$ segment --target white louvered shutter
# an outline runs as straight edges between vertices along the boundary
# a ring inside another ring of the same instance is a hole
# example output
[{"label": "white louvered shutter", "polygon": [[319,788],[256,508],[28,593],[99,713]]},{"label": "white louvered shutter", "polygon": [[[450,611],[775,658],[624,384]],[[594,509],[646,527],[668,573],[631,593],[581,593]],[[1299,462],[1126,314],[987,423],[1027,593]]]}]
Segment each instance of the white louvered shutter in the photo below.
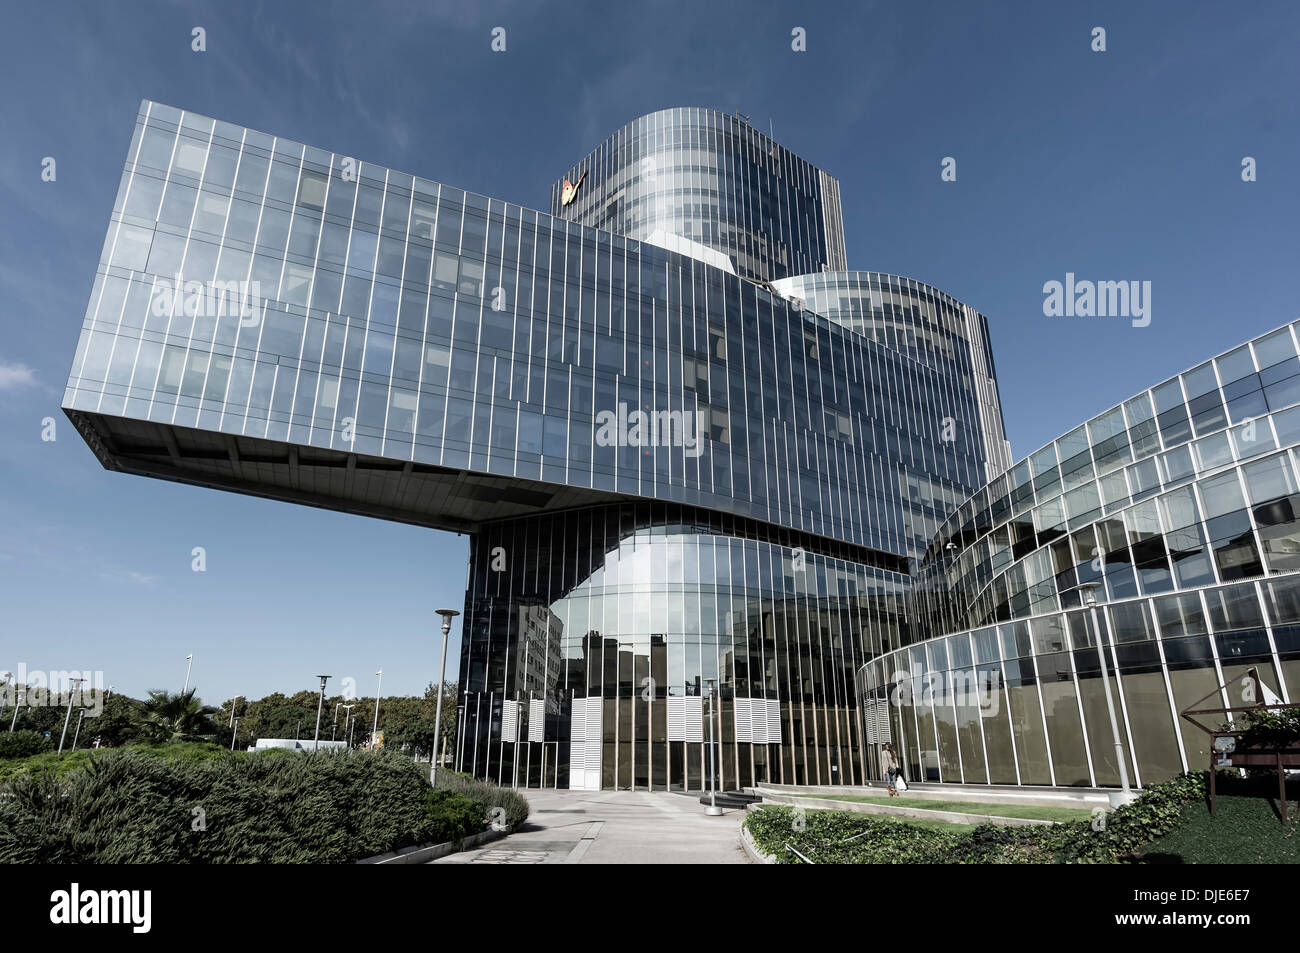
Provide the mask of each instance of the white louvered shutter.
[{"label": "white louvered shutter", "polygon": [[668,708],[668,741],[702,742],[704,740],[702,698],[698,696],[669,696],[667,700]]},{"label": "white louvered shutter", "polygon": [[779,744],[782,740],[782,731],[779,700],[774,699],[765,699],[760,702],[765,710],[765,736],[762,743],[773,744]]},{"label": "white louvered shutter", "polygon": [[742,743],[769,744],[780,743],[782,734],[779,701],[775,699],[736,698],[734,702],[735,706],[735,717],[734,721],[736,741]]},{"label": "white louvered shutter", "polygon": [[501,737],[502,741],[513,742],[518,741],[519,713],[519,705],[517,701],[505,699],[502,703],[502,728]]},{"label": "white louvered shutter", "polygon": [[877,735],[880,743],[892,742],[892,724],[890,719],[889,704],[888,699],[881,698],[876,700],[876,713]]},{"label": "white louvered shutter", "polygon": [[530,699],[528,713],[529,720],[528,727],[528,741],[540,742],[545,740],[545,729],[546,707],[544,699]]},{"label": "white louvered shutter", "polygon": [[602,698],[597,697],[572,698],[571,709],[570,766],[570,788],[578,790],[599,790],[601,781],[601,763]]}]

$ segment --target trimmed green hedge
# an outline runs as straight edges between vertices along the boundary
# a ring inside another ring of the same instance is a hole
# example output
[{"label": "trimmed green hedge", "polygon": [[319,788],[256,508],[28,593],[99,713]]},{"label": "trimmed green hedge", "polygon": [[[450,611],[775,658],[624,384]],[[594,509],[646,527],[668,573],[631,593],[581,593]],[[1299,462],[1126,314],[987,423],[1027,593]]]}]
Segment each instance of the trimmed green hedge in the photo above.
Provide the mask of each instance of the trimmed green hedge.
[{"label": "trimmed green hedge", "polygon": [[1135,802],[1095,818],[1047,826],[1011,827],[980,825],[970,835],[923,828],[850,812],[810,810],[798,817],[792,807],[766,806],[748,816],[745,823],[759,849],[785,863],[802,863],[785,845],[790,845],[816,863],[1112,863],[1133,861],[1141,848],[1177,827],[1183,806],[1206,796],[1207,776],[1204,772],[1184,775],[1148,789]]},{"label": "trimmed green hedge", "polygon": [[0,788],[0,862],[23,863],[342,863],[421,843],[450,841],[484,830],[484,813],[471,798],[430,788],[424,771],[403,755],[363,752],[324,752],[312,755],[208,757],[204,760],[167,759],[127,749],[94,756],[84,768],[61,776],[48,772],[18,776]]},{"label": "trimmed green hedge", "polygon": [[468,798],[478,805],[489,823],[496,824],[501,822],[502,815],[496,813],[498,808],[504,811],[503,820],[507,829],[514,830],[529,817],[530,806],[525,797],[516,790],[502,787],[458,773],[449,771],[438,771],[436,788],[453,792]]},{"label": "trimmed green hedge", "polygon": [[818,864],[893,863],[944,863],[965,837],[960,833],[908,824],[904,819],[879,818],[854,812],[816,809],[803,811],[783,805],[772,805],[750,812],[744,823],[760,850],[777,858],[780,863],[803,863],[786,845],[790,846]]}]

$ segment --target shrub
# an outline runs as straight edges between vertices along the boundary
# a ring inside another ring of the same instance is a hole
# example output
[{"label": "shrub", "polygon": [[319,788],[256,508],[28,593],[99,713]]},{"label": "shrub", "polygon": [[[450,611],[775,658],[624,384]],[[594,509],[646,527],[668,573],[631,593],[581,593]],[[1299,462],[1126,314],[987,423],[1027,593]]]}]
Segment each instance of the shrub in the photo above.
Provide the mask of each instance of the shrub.
[{"label": "shrub", "polygon": [[455,772],[440,771],[437,776],[437,789],[455,792],[469,798],[479,806],[483,817],[491,822],[496,808],[503,808],[505,812],[504,820],[507,828],[514,831],[529,816],[530,808],[527,799],[516,790],[502,787]]},{"label": "shrub", "polygon": [[441,789],[426,788],[427,810],[437,828],[437,834],[431,837],[433,841],[443,843],[460,839],[471,834],[481,832],[484,826],[484,814],[479,804],[464,795]]},{"label": "shrub", "polygon": [[1246,728],[1239,737],[1239,747],[1244,748],[1271,749],[1288,747],[1300,743],[1300,705],[1276,710],[1248,711],[1245,716]]},{"label": "shrub", "polygon": [[86,766],[92,757],[104,758],[111,750],[129,750],[141,755],[168,760],[197,761],[232,757],[226,749],[218,745],[207,743],[172,742],[161,744],[149,744],[132,746],[128,749],[94,749],[84,748],[57,754],[52,745],[46,750],[21,759],[17,757],[7,761],[0,760],[0,783],[23,775],[51,772],[58,775],[64,775]]},{"label": "shrub", "polygon": [[359,752],[330,752],[297,757],[217,756],[203,750],[172,758],[125,749],[95,756],[84,768],[59,777],[50,771],[19,776],[0,789],[0,861],[31,863],[134,863],[345,862],[421,843],[453,840],[483,829],[482,814],[473,799],[430,789],[422,770],[400,755]]},{"label": "shrub", "polygon": [[91,751],[82,749],[60,755],[52,750],[46,751],[23,758],[0,760],[0,783],[25,775],[51,773],[63,775],[85,766],[91,757]]},{"label": "shrub", "polygon": [[766,806],[748,815],[745,824],[758,847],[765,853],[773,855],[781,863],[801,863],[798,857],[786,848],[787,843],[816,863],[945,863],[963,838],[962,834],[901,823],[854,812],[822,810],[799,811],[790,806]]},{"label": "shrub", "polygon": [[23,730],[0,734],[0,759],[24,758],[47,751],[53,750],[54,746],[52,741],[41,732],[30,730]]},{"label": "shrub", "polygon": [[851,812],[811,810],[804,815],[805,832],[795,831],[790,807],[769,806],[750,814],[745,823],[759,848],[785,862],[800,862],[784,847],[787,842],[818,863],[1114,863],[1134,860],[1140,848],[1173,830],[1178,825],[1184,805],[1207,796],[1207,774],[1185,774],[1145,791],[1137,800],[1105,815],[1103,824],[1086,821],[1024,827],[981,825],[968,835],[926,829]]}]

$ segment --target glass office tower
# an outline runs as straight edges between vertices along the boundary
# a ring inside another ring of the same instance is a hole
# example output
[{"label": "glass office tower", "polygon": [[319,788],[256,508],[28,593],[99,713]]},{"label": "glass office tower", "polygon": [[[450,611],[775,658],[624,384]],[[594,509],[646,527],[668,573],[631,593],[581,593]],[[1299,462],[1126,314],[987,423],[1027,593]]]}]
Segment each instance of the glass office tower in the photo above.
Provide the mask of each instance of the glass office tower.
[{"label": "glass office tower", "polygon": [[[894,305],[879,337],[743,274],[660,222],[662,247],[153,102],[141,104],[63,402],[66,412],[106,468],[471,534],[456,765],[504,783],[592,787],[702,787],[713,763],[724,787],[764,780],[839,784],[863,779],[855,681],[863,665],[910,642],[909,576],[941,521],[998,469],[1004,444],[984,318],[949,302],[914,314],[910,304],[939,294],[908,280],[856,272],[851,280]],[[755,233],[772,223],[766,262],[837,267],[824,178],[781,153],[798,216],[736,220]]]},{"label": "glass office tower", "polygon": [[655,244],[682,247],[673,237],[710,249],[724,257],[718,265],[748,279],[766,281],[825,270],[844,270],[846,263],[838,181],[752,127],[747,118],[698,108],[674,108],[639,117],[614,133],[552,186],[551,215]]}]

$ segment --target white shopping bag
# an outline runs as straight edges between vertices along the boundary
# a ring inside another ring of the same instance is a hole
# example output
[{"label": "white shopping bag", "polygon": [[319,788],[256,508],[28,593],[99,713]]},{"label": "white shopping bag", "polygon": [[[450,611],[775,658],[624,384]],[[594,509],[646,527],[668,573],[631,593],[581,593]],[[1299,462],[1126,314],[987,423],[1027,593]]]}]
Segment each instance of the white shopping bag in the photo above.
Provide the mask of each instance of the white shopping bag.
[{"label": "white shopping bag", "polygon": [[897,791],[902,792],[908,790],[907,783],[901,774],[899,774],[894,781],[894,786]]}]

